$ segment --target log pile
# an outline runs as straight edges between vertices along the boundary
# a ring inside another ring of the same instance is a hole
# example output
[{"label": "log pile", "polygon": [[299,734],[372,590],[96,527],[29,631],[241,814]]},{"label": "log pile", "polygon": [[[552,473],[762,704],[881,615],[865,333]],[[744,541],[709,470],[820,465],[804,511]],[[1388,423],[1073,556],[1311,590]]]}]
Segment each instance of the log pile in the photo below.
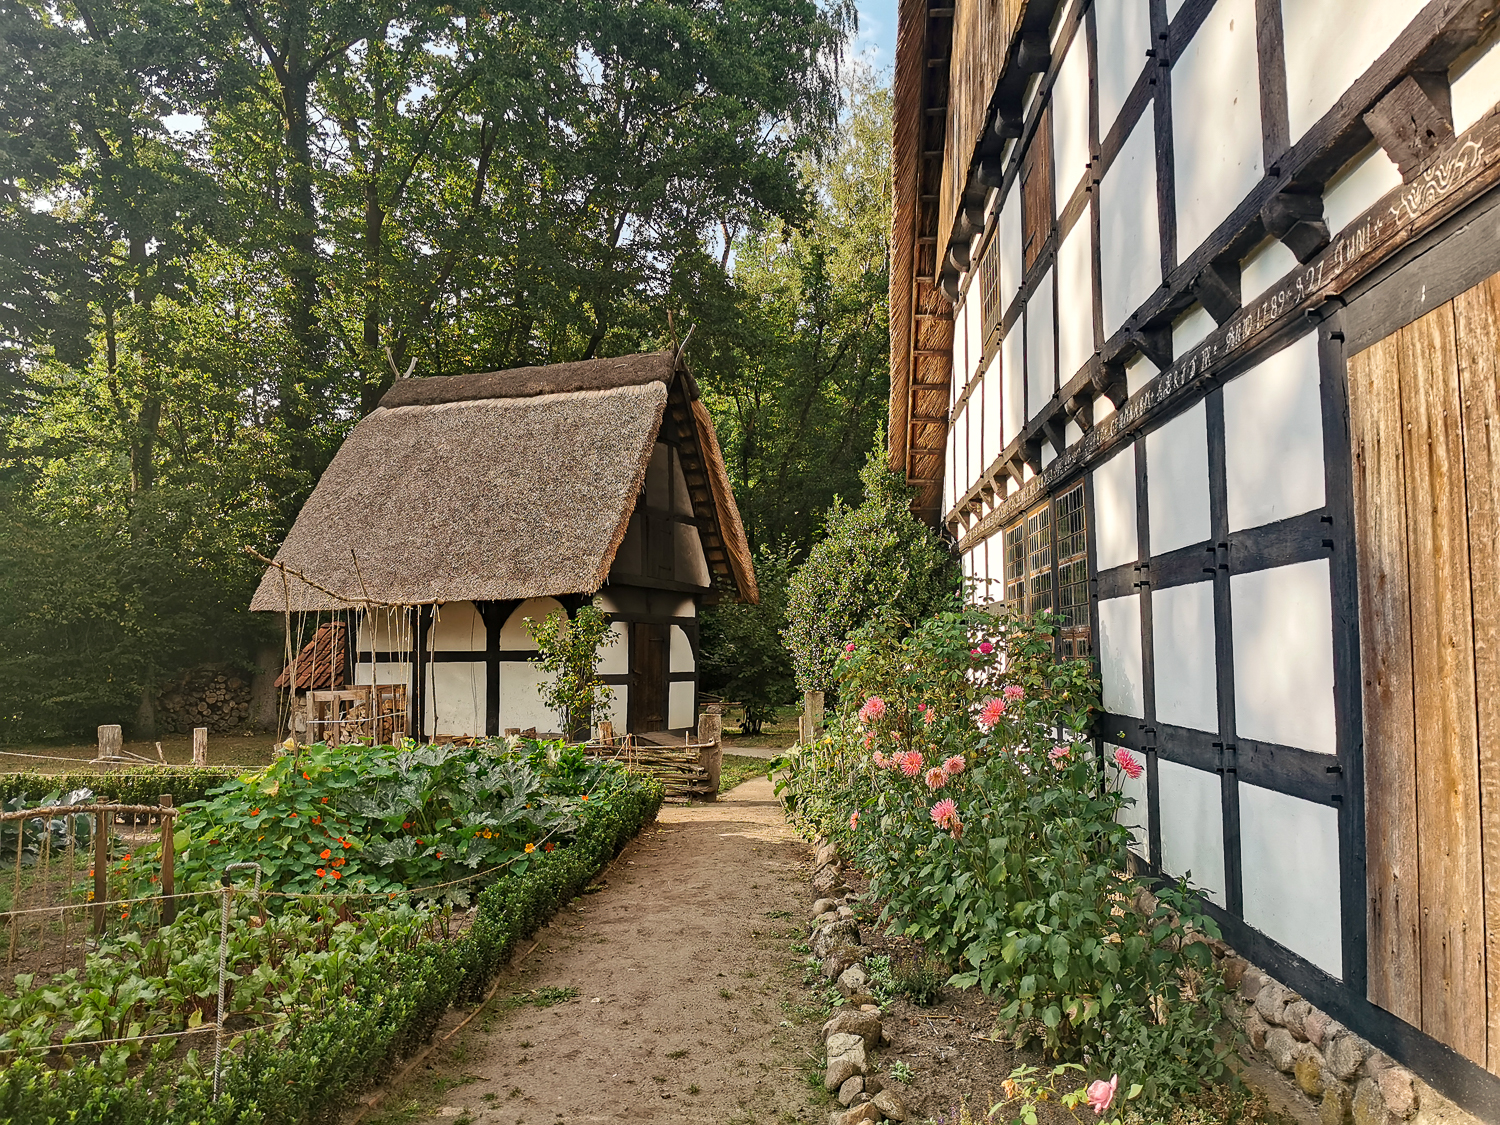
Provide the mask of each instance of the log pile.
[{"label": "log pile", "polygon": [[633,739],[625,747],[590,746],[590,752],[623,762],[630,771],[653,776],[662,782],[668,799],[684,800],[690,797],[714,797],[716,786],[708,768],[700,761],[700,745],[663,746],[648,744],[635,744]]},{"label": "log pile", "polygon": [[161,734],[187,733],[197,727],[206,727],[214,734],[242,733],[250,727],[251,688],[248,676],[223,668],[203,668],[187,672],[160,694],[157,704],[157,729]]}]

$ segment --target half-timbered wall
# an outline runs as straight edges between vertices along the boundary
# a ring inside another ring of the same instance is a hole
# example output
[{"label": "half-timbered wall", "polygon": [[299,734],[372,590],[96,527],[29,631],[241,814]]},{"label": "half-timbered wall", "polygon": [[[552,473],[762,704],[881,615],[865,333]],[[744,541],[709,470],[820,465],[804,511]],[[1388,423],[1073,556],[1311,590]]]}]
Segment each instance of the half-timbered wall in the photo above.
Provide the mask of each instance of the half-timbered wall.
[{"label": "half-timbered wall", "polygon": [[[1488,509],[1473,515],[1477,485],[1467,451],[1500,415],[1491,375],[1475,395],[1451,373],[1423,457],[1450,445],[1450,480],[1414,497],[1411,459],[1400,453],[1379,487],[1406,487],[1406,508],[1357,499],[1361,406],[1350,379],[1388,373],[1372,394],[1401,395],[1413,340],[1439,321],[1461,332],[1463,298],[1444,315],[1430,312],[1500,269],[1494,189],[1500,181],[1500,61],[1493,4],[1455,0],[1068,0],[1050,7],[1045,51],[1008,48],[986,128],[946,174],[958,212],[983,215],[982,230],[952,223],[942,280],[954,300],[954,345],[941,521],[957,543],[975,599],[1063,612],[1067,652],[1094,654],[1103,680],[1102,745],[1131,747],[1148,763],[1128,816],[1142,864],[1196,883],[1236,944],[1313,1000],[1466,1102],[1500,1107],[1500,927],[1479,877],[1488,844],[1500,862],[1500,820],[1480,821],[1481,794],[1500,808],[1500,764],[1477,733],[1500,683],[1483,679],[1494,658],[1474,558],[1494,568]],[[1401,541],[1408,554],[1387,560],[1412,600],[1441,587],[1451,603],[1380,613],[1383,629],[1427,630],[1392,689],[1398,701],[1370,717],[1371,638],[1368,545]],[[1462,918],[1426,911],[1424,894],[1468,897]],[[1463,1020],[1432,999],[1440,979],[1462,992]],[[981,69],[954,57],[953,102]],[[1494,315],[1472,330],[1493,367]],[[1425,713],[1445,732],[1423,760]],[[1437,951],[1472,957],[1447,977]],[[1022,10],[1020,38],[1042,18],[1035,3]],[[1463,368],[1452,343],[1443,372]],[[1469,789],[1447,785],[1460,766]],[[1463,922],[1464,943],[1444,936]]]}]

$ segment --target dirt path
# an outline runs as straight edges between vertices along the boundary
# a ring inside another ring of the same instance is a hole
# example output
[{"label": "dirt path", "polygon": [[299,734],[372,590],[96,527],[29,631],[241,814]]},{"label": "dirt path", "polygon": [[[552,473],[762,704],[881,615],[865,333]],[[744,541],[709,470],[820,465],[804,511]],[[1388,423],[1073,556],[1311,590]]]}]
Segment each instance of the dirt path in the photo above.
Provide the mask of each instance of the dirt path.
[{"label": "dirt path", "polygon": [[[791,946],[802,940],[810,850],[787,826],[768,780],[761,778],[743,784],[711,805],[669,806],[609,868],[602,891],[575,899],[538,935],[540,943],[492,1002],[408,1090],[393,1092],[379,1108],[386,1123],[468,1119],[520,1125],[617,1121],[812,1122],[826,1115],[805,1077],[817,1068],[813,1050],[820,1012],[803,1006],[800,956]],[[578,996],[550,1003],[565,989]]]}]

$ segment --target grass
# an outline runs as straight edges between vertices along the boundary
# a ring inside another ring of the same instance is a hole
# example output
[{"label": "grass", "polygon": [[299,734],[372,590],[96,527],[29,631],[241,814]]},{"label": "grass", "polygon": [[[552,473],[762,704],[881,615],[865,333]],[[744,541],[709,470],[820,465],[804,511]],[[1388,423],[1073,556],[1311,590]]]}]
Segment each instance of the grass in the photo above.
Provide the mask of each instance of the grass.
[{"label": "grass", "polygon": [[767,760],[753,757],[726,753],[723,757],[720,785],[720,792],[724,793],[744,782],[757,777],[767,776],[770,764]]},{"label": "grass", "polygon": [[790,747],[796,742],[798,731],[798,717],[801,713],[800,703],[777,707],[774,717],[764,723],[760,734],[740,734],[738,720],[726,715],[723,737],[725,746],[739,745],[783,749]]},{"label": "grass", "polygon": [[[55,773],[85,768],[97,755],[97,743],[35,743],[0,746],[0,771],[35,770]],[[209,765],[233,765],[256,766],[269,764],[275,753],[273,734],[210,735],[208,741]],[[155,763],[157,759],[155,745],[158,740],[168,764],[183,765],[192,764],[192,741],[190,735],[168,735],[156,740],[130,740],[123,745],[125,750]]]}]

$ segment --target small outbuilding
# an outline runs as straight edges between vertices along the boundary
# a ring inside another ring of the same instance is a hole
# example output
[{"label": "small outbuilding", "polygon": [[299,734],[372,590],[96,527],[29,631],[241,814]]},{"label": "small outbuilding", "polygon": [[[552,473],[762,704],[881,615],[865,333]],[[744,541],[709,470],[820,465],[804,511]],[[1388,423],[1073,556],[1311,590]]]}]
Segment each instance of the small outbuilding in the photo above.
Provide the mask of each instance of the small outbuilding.
[{"label": "small outbuilding", "polygon": [[609,614],[617,642],[605,649],[600,674],[616,693],[607,719],[624,732],[686,731],[696,726],[698,707],[698,608],[720,599],[759,600],[751,555],[710,416],[680,352],[665,352],[467,375],[400,380],[351,432],[304,506],[252,600],[252,610],[292,614],[303,625],[342,622],[350,634],[348,681],[353,685],[405,685],[410,730],[427,739],[503,733],[507,729],[560,730],[561,720],[544,706],[538,689],[543,679],[526,622],[593,602]]}]

